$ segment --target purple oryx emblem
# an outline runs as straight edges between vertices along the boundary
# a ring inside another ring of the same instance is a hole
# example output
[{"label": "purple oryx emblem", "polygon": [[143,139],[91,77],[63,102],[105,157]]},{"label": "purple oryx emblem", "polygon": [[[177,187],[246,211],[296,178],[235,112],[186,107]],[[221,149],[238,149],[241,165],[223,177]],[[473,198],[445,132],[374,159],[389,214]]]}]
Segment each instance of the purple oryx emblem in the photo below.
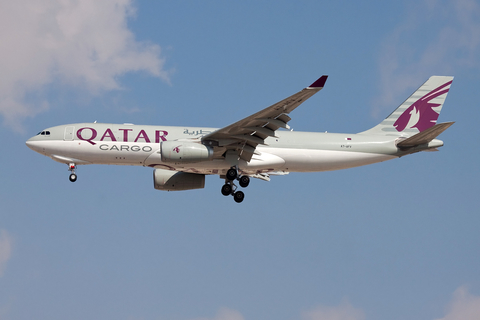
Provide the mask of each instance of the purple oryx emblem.
[{"label": "purple oryx emblem", "polygon": [[441,105],[429,101],[448,92],[450,88],[444,89],[452,83],[452,80],[433,90],[413,103],[410,107],[406,109],[402,115],[398,118],[394,124],[395,129],[400,132],[407,128],[417,128],[421,132],[435,125],[439,115],[433,108],[437,107]]},{"label": "purple oryx emblem", "polygon": [[181,152],[180,151],[180,146],[178,146],[174,148],[173,151],[177,153]]}]

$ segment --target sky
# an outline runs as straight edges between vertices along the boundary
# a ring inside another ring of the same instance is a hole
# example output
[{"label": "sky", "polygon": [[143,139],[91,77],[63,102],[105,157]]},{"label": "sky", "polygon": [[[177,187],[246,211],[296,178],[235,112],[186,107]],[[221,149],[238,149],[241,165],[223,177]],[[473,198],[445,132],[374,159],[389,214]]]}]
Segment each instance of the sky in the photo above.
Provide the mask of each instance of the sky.
[{"label": "sky", "polygon": [[[478,97],[480,78],[480,3],[472,0],[361,1],[188,1],[0,0],[0,179],[0,319],[241,320],[266,319],[289,320],[467,320],[480,319],[480,263],[479,148],[473,143],[480,135]],[[323,74],[330,75],[324,89],[290,114],[292,128],[297,131],[359,133],[379,123],[431,75],[456,76],[438,121],[457,122],[439,137],[446,144],[437,152],[425,152],[369,166],[331,172],[297,173],[272,178],[271,182],[252,180],[241,205],[220,194],[223,181],[216,176],[207,176],[205,189],[179,192],[164,192],[153,189],[152,168],[96,165],[78,167],[78,182],[69,183],[67,167],[28,149],[24,141],[47,127],[78,122],[97,122],[190,126],[223,127],[260,110],[304,88]]]}]

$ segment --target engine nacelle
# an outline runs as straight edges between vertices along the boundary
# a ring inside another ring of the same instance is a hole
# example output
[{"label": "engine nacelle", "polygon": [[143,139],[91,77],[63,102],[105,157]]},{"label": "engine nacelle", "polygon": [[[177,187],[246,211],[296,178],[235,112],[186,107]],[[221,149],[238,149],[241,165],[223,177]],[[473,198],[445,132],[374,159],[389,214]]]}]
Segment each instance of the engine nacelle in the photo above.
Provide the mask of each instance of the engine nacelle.
[{"label": "engine nacelle", "polygon": [[199,162],[213,159],[213,150],[212,148],[199,143],[186,142],[178,141],[164,141],[160,143],[161,158],[163,162],[190,163]]},{"label": "engine nacelle", "polygon": [[205,184],[205,174],[199,174],[189,173],[160,169],[154,169],[153,175],[154,179],[154,188],[158,190],[171,191],[179,191],[184,190],[199,189],[204,188]]}]

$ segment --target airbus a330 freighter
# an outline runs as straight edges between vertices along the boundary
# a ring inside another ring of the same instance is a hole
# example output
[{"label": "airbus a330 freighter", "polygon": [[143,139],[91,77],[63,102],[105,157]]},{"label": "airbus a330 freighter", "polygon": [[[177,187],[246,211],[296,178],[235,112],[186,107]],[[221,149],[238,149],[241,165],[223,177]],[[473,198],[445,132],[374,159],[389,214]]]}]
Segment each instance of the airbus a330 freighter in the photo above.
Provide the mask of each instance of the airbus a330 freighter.
[{"label": "airbus a330 freighter", "polygon": [[67,165],[71,173],[69,179],[73,182],[77,180],[76,165],[96,164],[135,165],[153,168],[154,189],[172,191],[204,188],[206,175],[219,175],[225,182],[220,191],[224,196],[232,195],[236,202],[242,202],[245,194],[237,188],[236,182],[243,188],[248,187],[251,177],[269,181],[271,175],[282,175],[292,172],[313,172],[345,169],[390,160],[421,151],[432,151],[444,144],[436,137],[454,123],[436,123],[453,79],[447,76],[432,76],[388,117],[376,126],[366,131],[355,134],[305,132],[289,131],[290,113],[302,103],[323,88],[327,79],[324,75],[305,89],[269,107],[221,129],[200,127],[151,126],[125,124],[79,123],[51,127],[42,131],[25,142],[30,149]]}]

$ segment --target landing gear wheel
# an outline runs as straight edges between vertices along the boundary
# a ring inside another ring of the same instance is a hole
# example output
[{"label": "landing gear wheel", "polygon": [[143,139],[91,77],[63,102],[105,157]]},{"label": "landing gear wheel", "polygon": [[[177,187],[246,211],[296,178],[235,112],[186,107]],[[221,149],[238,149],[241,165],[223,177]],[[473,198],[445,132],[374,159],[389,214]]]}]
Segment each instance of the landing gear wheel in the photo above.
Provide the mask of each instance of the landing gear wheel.
[{"label": "landing gear wheel", "polygon": [[235,180],[237,177],[237,170],[233,168],[231,168],[227,171],[226,176],[226,178],[231,181]]},{"label": "landing gear wheel", "polygon": [[77,175],[75,173],[76,166],[75,163],[69,163],[68,165],[69,169],[68,169],[71,173],[69,177],[69,179],[71,182],[75,182],[77,179]]},{"label": "landing gear wheel", "polygon": [[233,198],[234,196],[234,201],[238,203],[241,203],[244,199],[245,196],[243,192],[242,191],[238,191],[234,193]]},{"label": "landing gear wheel", "polygon": [[250,182],[250,178],[247,176],[241,176],[239,179],[239,183],[242,188],[246,188],[249,184]]},{"label": "landing gear wheel", "polygon": [[231,194],[232,192],[232,186],[230,184],[227,184],[223,185],[221,189],[221,193],[225,196],[227,196]]}]

